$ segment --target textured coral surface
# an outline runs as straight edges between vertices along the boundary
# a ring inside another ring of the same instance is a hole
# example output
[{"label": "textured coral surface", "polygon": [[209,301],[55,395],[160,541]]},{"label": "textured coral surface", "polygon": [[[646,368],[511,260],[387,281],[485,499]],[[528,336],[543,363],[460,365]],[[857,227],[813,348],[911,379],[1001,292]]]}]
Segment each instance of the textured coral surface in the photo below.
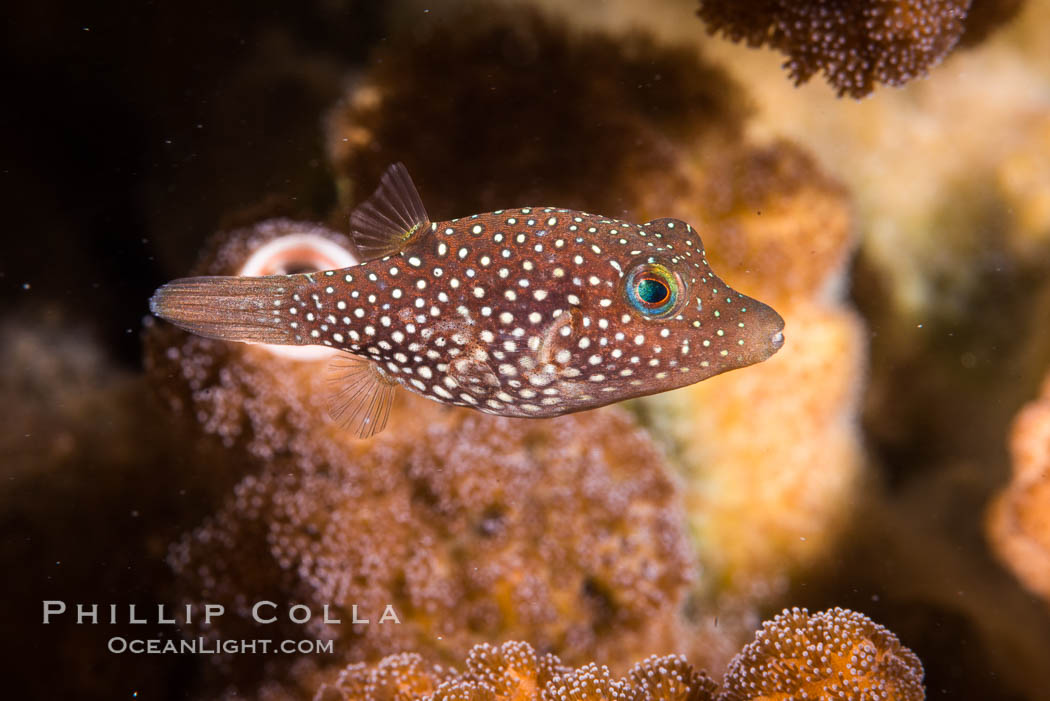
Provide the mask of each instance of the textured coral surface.
[{"label": "textured coral surface", "polygon": [[791,573],[826,553],[856,496],[863,458],[856,423],[860,386],[866,352],[863,323],[841,300],[840,287],[853,242],[850,203],[842,187],[823,172],[806,152],[791,143],[779,141],[763,147],[743,147],[729,155],[694,159],[685,172],[692,194],[669,195],[657,187],[644,198],[649,209],[675,212],[704,231],[708,256],[726,269],[732,284],[773,301],[786,320],[785,334],[792,339],[775,357],[745,373],[730,374],[649,399],[642,404],[646,417],[674,444],[679,467],[686,475],[686,503],[691,525],[699,538],[708,576],[707,591],[741,594],[761,599],[778,590]]},{"label": "textured coral surface", "polygon": [[463,672],[426,665],[418,655],[404,653],[387,657],[375,665],[353,664],[320,683],[316,701],[380,701],[393,697],[414,701],[424,698],[490,701],[605,701],[778,701],[814,699],[920,701],[925,698],[922,664],[888,629],[855,612],[838,608],[814,614],[798,608],[785,611],[766,623],[751,642],[733,659],[721,688],[705,673],[696,671],[681,655],[652,656],[634,665],[624,677],[617,679],[607,667],[592,663],[573,669],[553,655],[539,655],[525,642],[509,642],[497,647],[483,643],[470,650]]},{"label": "textured coral surface", "polygon": [[[257,625],[250,617],[250,604],[261,599],[306,604],[318,612],[328,603],[333,617],[351,622],[355,606],[373,625],[306,628],[314,635],[337,638],[342,659],[367,659],[399,649],[419,650],[437,661],[462,654],[474,642],[511,637],[527,638],[542,649],[558,651],[566,660],[625,660],[649,646],[659,649],[674,639],[675,616],[693,569],[659,451],[621,410],[608,410],[542,422],[487,418],[462,412],[429,426],[410,441],[389,441],[356,458],[319,438],[313,446],[317,472],[303,474],[295,463],[275,459],[263,474],[244,478],[225,507],[175,547],[172,558],[181,593],[186,600],[224,603],[231,615],[197,633],[215,637],[250,636]],[[400,625],[374,624],[389,603],[400,614]],[[273,630],[292,637],[302,626],[274,624]]]},{"label": "textured coral surface", "polygon": [[912,651],[902,645],[893,633],[864,616],[853,611],[837,608],[811,615],[804,609],[794,608],[783,612],[770,621],[765,622],[752,643],[748,644],[729,666],[720,699],[724,701],[762,700],[771,701],[834,699],[896,699],[900,701],[919,701],[925,698],[922,664]]},{"label": "textured coral surface", "polygon": [[819,71],[839,94],[859,98],[871,93],[878,84],[897,86],[924,75],[957,45],[966,31],[966,43],[977,43],[997,24],[1009,18],[1017,11],[1019,3],[996,0],[975,3],[977,11],[972,21],[968,16],[971,6],[970,0],[923,0],[916,2],[897,0],[864,0],[856,2],[842,2],[838,0],[806,0],[799,2],[784,0],[701,0],[698,14],[711,33],[719,33],[734,41],[744,41],[751,46],[767,45],[788,55],[784,66],[797,84],[806,82]]},{"label": "textured coral surface", "polygon": [[705,673],[695,671],[680,655],[652,656],[634,665],[623,678],[615,678],[607,667],[590,663],[574,669],[564,665],[558,657],[549,654],[538,655],[529,644],[521,642],[510,642],[497,646],[483,644],[473,647],[466,659],[464,673],[433,667],[428,669],[416,655],[406,654],[391,656],[372,666],[357,663],[342,670],[334,681],[322,685],[315,698],[319,701],[381,701],[395,694],[406,701],[415,701],[424,697],[439,699],[475,699],[479,701],[528,701],[574,699],[580,701],[599,701],[603,699],[622,699],[626,701],[710,701],[717,686]]}]

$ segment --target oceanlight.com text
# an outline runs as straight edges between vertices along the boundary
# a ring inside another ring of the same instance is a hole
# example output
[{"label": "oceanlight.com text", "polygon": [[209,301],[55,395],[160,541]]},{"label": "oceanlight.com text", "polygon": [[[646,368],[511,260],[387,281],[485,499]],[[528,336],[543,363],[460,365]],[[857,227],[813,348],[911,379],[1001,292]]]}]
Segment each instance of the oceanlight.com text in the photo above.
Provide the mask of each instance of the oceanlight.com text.
[{"label": "oceanlight.com text", "polygon": [[116,636],[109,639],[107,646],[110,652],[116,654],[286,654],[294,655],[309,654],[334,654],[334,641],[330,640],[302,639],[298,640],[244,639],[209,640],[204,638],[167,640],[128,638]]}]

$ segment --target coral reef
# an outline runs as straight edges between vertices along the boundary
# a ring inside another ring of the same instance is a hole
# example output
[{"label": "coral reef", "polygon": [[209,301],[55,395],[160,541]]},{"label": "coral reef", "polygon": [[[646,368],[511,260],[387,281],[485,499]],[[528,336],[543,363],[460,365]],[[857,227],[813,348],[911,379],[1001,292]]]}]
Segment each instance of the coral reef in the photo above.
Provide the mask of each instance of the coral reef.
[{"label": "coral reef", "polygon": [[616,680],[607,667],[589,663],[575,669],[565,666],[558,657],[550,654],[538,655],[529,644],[521,642],[508,642],[498,646],[479,644],[472,649],[466,659],[466,670],[462,673],[436,667],[427,669],[418,655],[402,654],[390,656],[375,665],[355,664],[341,670],[336,679],[321,686],[314,698],[318,701],[380,701],[391,698],[391,691],[405,701],[418,701],[425,697],[444,700],[473,699],[480,701],[539,701],[543,699],[575,699],[579,701],[598,701],[615,698],[633,701],[712,701],[717,685],[705,673],[695,671],[680,655],[652,656],[634,665],[624,677]]},{"label": "coral reef", "polygon": [[856,612],[838,608],[810,615],[806,610],[795,608],[768,621],[731,663],[721,688],[705,673],[696,671],[681,655],[652,656],[634,665],[624,677],[615,679],[608,668],[591,662],[577,669],[565,666],[555,655],[538,655],[530,645],[520,642],[475,645],[468,656],[464,673],[436,666],[428,668],[421,656],[403,653],[387,657],[374,665],[359,663],[312,679],[319,687],[314,701],[381,701],[392,698],[415,701],[425,698],[491,701],[532,701],[564,699],[591,701],[618,699],[629,701],[772,701],[782,699],[839,699],[853,701],[881,698],[918,701],[925,698],[922,663],[891,631]]},{"label": "coral reef", "polygon": [[788,55],[785,65],[796,85],[806,82],[819,71],[839,94],[859,98],[871,93],[878,84],[897,86],[924,75],[953,49],[965,32],[967,44],[977,43],[998,24],[1012,17],[1019,8],[1019,2],[991,0],[976,3],[973,21],[966,14],[971,9],[969,0],[923,0],[917,3],[898,0],[869,0],[847,3],[824,0],[808,0],[804,2],[768,1],[701,0],[698,14],[712,34],[719,33],[734,41],[745,41],[753,47],[767,45]]},{"label": "coral reef", "polygon": [[[621,410],[608,410],[537,422],[479,417],[464,409],[426,427],[418,437],[381,443],[368,452],[350,457],[336,443],[318,438],[312,449],[318,468],[310,474],[286,460],[273,459],[265,472],[242,480],[226,507],[177,545],[171,557],[185,599],[222,603],[230,613],[219,623],[197,632],[209,636],[236,637],[257,629],[248,605],[261,599],[305,604],[317,611],[330,603],[332,617],[350,622],[356,607],[373,625],[330,627],[316,620],[306,629],[319,636],[339,638],[338,650],[349,659],[366,659],[398,649],[418,650],[437,660],[460,654],[477,641],[511,636],[525,638],[572,661],[600,654],[604,660],[626,659],[648,647],[662,648],[675,640],[675,616],[693,569],[660,453]],[[375,624],[388,603],[399,613],[400,625]],[[271,627],[291,636],[302,626],[276,623]]]},{"label": "coral reef", "polygon": [[1013,473],[1009,485],[997,496],[988,513],[987,529],[992,545],[1001,559],[1028,589],[1050,602],[1050,374],[1043,383],[1041,396],[1024,407],[1014,420],[1010,440],[1010,450],[1013,463]]},{"label": "coral reef", "polygon": [[[653,399],[646,413],[675,443],[679,462],[689,470],[684,499],[690,522],[699,541],[707,578],[702,583],[711,590],[766,599],[780,592],[788,577],[819,561],[833,542],[852,505],[863,460],[854,419],[863,346],[859,324],[852,313],[832,307],[815,305],[788,310],[793,342],[781,357],[743,378],[714,378],[706,383]],[[715,406],[719,410],[697,411],[698,407]],[[748,430],[748,426],[764,426],[763,430]]]},{"label": "coral reef", "polygon": [[388,698],[389,690],[394,689],[405,698],[439,695],[443,698],[456,697],[457,692],[493,698],[518,698],[535,695],[546,683],[566,670],[555,656],[549,654],[538,656],[527,643],[509,642],[496,647],[488,644],[480,644],[471,649],[466,660],[467,671],[463,674],[436,666],[428,668],[418,654],[404,653],[389,656],[374,665],[357,663],[340,670],[336,679],[320,687],[315,698],[326,701]]},{"label": "coral reef", "polygon": [[732,662],[726,674],[720,701],[746,701],[752,699],[856,699],[892,698],[901,701],[918,701],[926,697],[922,683],[923,671],[921,661],[888,630],[859,613],[839,608],[810,615],[807,610],[795,608],[783,612],[770,621],[765,622],[752,643],[748,644]]},{"label": "coral reef", "polygon": [[[728,284],[761,298],[764,294],[786,316],[788,341],[768,370],[755,368],[637,403],[636,410],[668,440],[676,468],[684,475],[690,523],[698,535],[707,591],[767,596],[789,571],[810,562],[833,542],[835,527],[855,488],[861,453],[853,422],[864,354],[859,322],[839,301],[842,275],[853,244],[850,207],[844,191],[805,151],[787,142],[753,143],[745,137],[749,100],[725,74],[682,46],[664,47],[643,36],[582,32],[533,12],[511,10],[497,16],[447,16],[376,53],[372,67],[330,116],[328,142],[332,164],[347,202],[359,196],[390,161],[405,158],[431,211],[440,217],[519,204],[554,203],[641,220],[672,215],[696,225]],[[581,74],[572,66],[603,64],[601,74]],[[444,87],[437,97],[421,88],[438,82]],[[521,100],[521,94],[548,94],[548,100]],[[736,549],[740,538],[752,539],[752,548]],[[722,634],[733,627],[724,617]],[[752,447],[760,432],[762,449]]]},{"label": "coral reef", "polygon": [[[680,632],[676,614],[697,571],[663,453],[623,409],[612,408],[544,421],[501,419],[404,395],[392,415],[393,429],[370,441],[358,441],[325,417],[323,369],[327,356],[290,356],[280,347],[225,344],[196,337],[161,323],[151,323],[146,334],[147,370],[168,407],[187,425],[240,457],[214,471],[243,475],[224,507],[177,544],[170,557],[183,601],[220,603],[229,611],[220,622],[191,631],[208,639],[250,637],[259,630],[250,608],[253,602],[301,603],[347,623],[340,627],[326,626],[319,614],[305,628],[320,639],[336,639],[340,660],[367,660],[397,650],[416,650],[437,661],[461,655],[476,642],[518,636],[574,662],[600,657],[614,663],[675,644]],[[247,266],[324,267],[319,260],[348,254],[340,237],[312,224],[280,220],[217,235],[197,271],[221,274]],[[246,686],[275,675],[284,663],[222,659],[225,682]],[[304,627],[286,620],[268,627],[288,638],[303,634]],[[400,617],[400,625],[376,623],[389,604]],[[371,625],[349,625],[357,617],[372,619]]]},{"label": "coral reef", "polygon": [[[390,424],[397,435],[363,447],[327,422],[320,401],[323,357],[287,356],[272,348],[219,345],[149,324],[150,379],[174,414],[155,407],[139,369],[138,324],[154,286],[186,271],[205,233],[284,215],[345,228],[347,214],[391,160],[407,161],[436,215],[452,216],[521,201],[560,203],[640,219],[675,213],[703,227],[708,251],[731,284],[783,307],[788,324],[782,364],[753,368],[685,393],[628,405],[680,475],[702,573],[684,609],[691,628],[676,637],[671,609],[651,609],[661,624],[599,626],[605,591],[571,592],[582,636],[573,665],[598,659],[620,676],[623,660],[673,650],[717,674],[758,627],[757,611],[790,602],[817,611],[836,604],[864,611],[897,633],[922,658],[931,694],[957,699],[1043,700],[1050,688],[1050,616],[1040,595],[1046,496],[1036,465],[1048,391],[1018,415],[1013,487],[1004,436],[1050,366],[1049,190],[1050,2],[973,0],[956,47],[926,79],[858,101],[840,99],[819,80],[797,89],[777,67],[784,56],[706,35],[689,2],[525,0],[551,9],[549,20],[498,4],[307,0],[280,11],[253,2],[152,4],[84,10],[67,0],[14,4],[2,52],[12,66],[7,238],[0,269],[0,398],[3,402],[0,558],[14,635],[5,636],[6,694],[13,698],[192,698],[247,678],[239,694],[262,699],[312,698],[321,682],[334,683],[346,660],[309,655],[277,662],[253,655],[221,663],[269,667],[206,680],[212,657],[109,654],[107,636],[175,639],[176,626],[39,624],[40,598],[153,607],[210,592],[320,597],[336,569],[331,558],[356,556],[329,515],[346,513],[349,486],[382,496],[412,486],[413,513],[480,524],[463,542],[470,550],[502,518],[476,517],[453,485],[409,473],[419,443],[447,429],[465,435],[464,416],[423,403],[400,402]],[[456,673],[431,671],[489,633],[468,631],[391,663],[371,688],[386,699],[398,697],[401,667],[436,687]],[[405,629],[335,631],[339,655],[377,655],[431,637],[444,617],[408,607]],[[874,479],[856,490],[861,457],[854,424],[862,347],[873,343],[863,428]],[[866,334],[842,299],[853,229],[862,242],[849,289],[870,330]],[[359,474],[379,464],[365,450],[403,461],[393,473]],[[237,271],[256,250],[253,243],[214,270]],[[257,498],[261,524],[243,520],[238,500]],[[343,94],[325,137],[318,138],[319,115]],[[628,435],[640,424],[616,411],[609,421]],[[164,556],[174,540],[180,573],[174,581]],[[207,531],[241,541],[203,545],[195,539]],[[1020,553],[994,560],[998,535]],[[851,522],[838,549],[828,550],[844,517]],[[248,630],[232,603],[227,629]],[[980,519],[993,492],[1003,489],[986,521]],[[424,546],[445,558],[450,541]],[[288,627],[251,627],[252,638]],[[284,222],[302,234],[318,225]],[[380,496],[377,514],[398,506]],[[788,595],[774,595],[794,571]],[[326,236],[351,255],[338,232]],[[988,35],[1015,11],[1018,20]]]},{"label": "coral reef", "polygon": [[[232,637],[258,630],[247,603],[259,600],[306,604],[317,612],[329,603],[331,616],[348,624],[334,628],[316,620],[305,629],[319,637],[335,637],[341,659],[367,659],[399,649],[417,650],[438,661],[461,653],[479,640],[519,637],[576,661],[596,654],[613,661],[629,659],[641,650],[663,648],[677,640],[676,615],[694,568],[671,500],[675,492],[662,472],[663,457],[620,410],[606,410],[537,423],[477,416],[463,410],[427,427],[417,438],[382,443],[369,452],[352,458],[330,441],[321,441],[312,448],[321,469],[305,475],[299,466],[275,458],[266,472],[241,481],[227,506],[180,543],[171,554],[180,590],[187,600],[223,603],[230,614],[199,634]],[[388,604],[399,614],[400,625],[375,624]],[[302,626],[278,623],[270,626],[292,637]],[[348,625],[357,616],[372,619],[372,625]]]}]

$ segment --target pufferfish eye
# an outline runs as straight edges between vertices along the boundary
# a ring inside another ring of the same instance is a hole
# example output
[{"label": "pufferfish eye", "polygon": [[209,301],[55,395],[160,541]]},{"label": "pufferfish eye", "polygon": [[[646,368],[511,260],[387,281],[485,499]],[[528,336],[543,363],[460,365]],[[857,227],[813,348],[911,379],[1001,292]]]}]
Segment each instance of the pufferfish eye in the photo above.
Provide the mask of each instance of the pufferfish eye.
[{"label": "pufferfish eye", "polygon": [[659,317],[667,315],[676,309],[679,295],[679,283],[675,275],[662,265],[655,263],[646,263],[636,267],[628,274],[625,289],[628,300],[639,312],[648,317]]}]

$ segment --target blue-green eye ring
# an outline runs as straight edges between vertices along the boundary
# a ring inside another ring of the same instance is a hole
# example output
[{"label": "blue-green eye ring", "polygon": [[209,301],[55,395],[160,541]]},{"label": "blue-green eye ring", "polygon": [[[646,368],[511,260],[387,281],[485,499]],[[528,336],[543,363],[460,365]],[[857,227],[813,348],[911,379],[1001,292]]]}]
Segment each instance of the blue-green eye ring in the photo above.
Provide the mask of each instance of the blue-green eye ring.
[{"label": "blue-green eye ring", "polygon": [[679,292],[679,284],[675,275],[662,265],[655,263],[647,263],[637,267],[629,273],[626,282],[626,294],[629,301],[638,311],[648,317],[659,317],[667,315],[676,309]]}]

